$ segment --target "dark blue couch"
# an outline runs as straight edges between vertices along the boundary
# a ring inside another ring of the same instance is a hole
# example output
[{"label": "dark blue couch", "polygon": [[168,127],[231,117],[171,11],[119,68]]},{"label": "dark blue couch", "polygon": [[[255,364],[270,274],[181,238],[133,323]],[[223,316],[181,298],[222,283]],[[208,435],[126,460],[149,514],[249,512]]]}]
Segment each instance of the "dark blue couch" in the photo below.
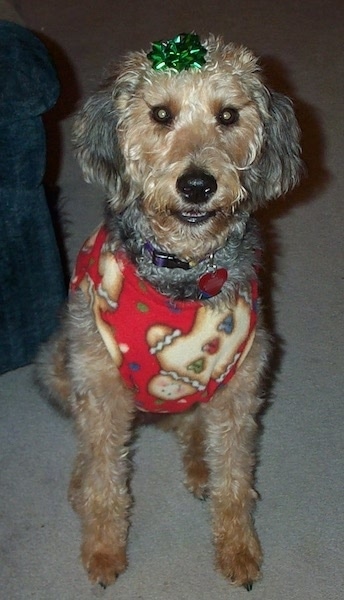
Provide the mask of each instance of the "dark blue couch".
[{"label": "dark blue couch", "polygon": [[53,226],[42,183],[45,170],[46,155],[45,134],[42,115],[54,105],[59,95],[59,84],[54,67],[45,46],[32,32],[17,24],[0,20],[0,373],[22,366],[32,361],[40,343],[46,339],[56,326],[56,316],[66,294],[63,274]]}]

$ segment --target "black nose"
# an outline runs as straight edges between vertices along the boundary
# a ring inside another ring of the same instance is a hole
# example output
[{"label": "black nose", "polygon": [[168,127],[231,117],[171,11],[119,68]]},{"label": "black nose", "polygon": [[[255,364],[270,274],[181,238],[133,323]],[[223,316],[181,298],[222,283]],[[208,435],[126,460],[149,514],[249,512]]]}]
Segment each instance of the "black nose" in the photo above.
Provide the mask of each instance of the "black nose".
[{"label": "black nose", "polygon": [[217,184],[215,178],[211,175],[200,170],[191,170],[193,171],[188,171],[178,178],[176,186],[178,191],[187,201],[195,203],[202,203],[207,202],[210,197],[217,191]]}]

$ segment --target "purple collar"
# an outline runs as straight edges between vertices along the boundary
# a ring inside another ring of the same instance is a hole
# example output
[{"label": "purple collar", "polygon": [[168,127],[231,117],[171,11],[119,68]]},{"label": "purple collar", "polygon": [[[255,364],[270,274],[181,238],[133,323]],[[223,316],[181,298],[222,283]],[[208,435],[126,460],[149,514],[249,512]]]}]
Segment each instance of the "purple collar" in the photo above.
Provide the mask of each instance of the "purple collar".
[{"label": "purple collar", "polygon": [[[218,268],[214,262],[214,256],[213,254],[204,259],[206,266],[205,273],[199,277],[198,282],[199,293],[198,298],[202,300],[208,299],[220,293],[228,277],[228,273],[226,269],[222,267]],[[144,251],[147,251],[150,255],[154,265],[160,267],[165,267],[170,269],[179,268],[186,270],[191,269],[196,263],[180,260],[176,256],[160,251],[156,250],[150,242],[146,242],[144,245]]]},{"label": "purple collar", "polygon": [[179,259],[174,255],[155,249],[151,243],[148,240],[144,245],[144,250],[150,254],[152,261],[155,266],[161,267],[165,267],[171,269],[176,268],[180,268],[184,270],[188,270],[195,266],[195,263],[190,262]]}]

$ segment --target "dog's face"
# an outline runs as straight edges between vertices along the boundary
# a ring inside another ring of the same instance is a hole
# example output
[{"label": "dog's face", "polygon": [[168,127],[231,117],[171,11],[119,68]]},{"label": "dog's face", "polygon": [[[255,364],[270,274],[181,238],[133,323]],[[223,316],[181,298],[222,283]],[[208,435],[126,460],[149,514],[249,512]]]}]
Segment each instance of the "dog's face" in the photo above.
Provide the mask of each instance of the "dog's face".
[{"label": "dog's face", "polygon": [[299,132],[290,101],[283,96],[269,92],[262,82],[256,58],[246,49],[223,44],[211,37],[204,44],[207,49],[206,63],[200,70],[174,71],[155,71],[144,53],[134,53],[127,58],[116,78],[110,78],[99,92],[89,100],[76,122],[75,143],[79,158],[87,178],[102,183],[110,194],[112,210],[121,211],[135,201],[149,224],[157,243],[168,251],[186,258],[201,257],[224,245],[238,207],[248,212],[264,201],[285,192],[297,182],[300,169],[298,137]]},{"label": "dog's face", "polygon": [[224,243],[233,209],[248,195],[241,181],[240,173],[251,165],[263,145],[263,128],[257,107],[241,84],[239,77],[218,68],[213,71],[183,72],[177,75],[166,73],[153,73],[149,80],[142,82],[135,95],[127,98],[119,97],[117,103],[119,116],[118,129],[118,141],[125,160],[125,176],[135,188],[140,200],[142,211],[149,220],[157,241],[172,253],[178,247],[178,255],[190,255],[190,249],[197,255],[213,251]]}]

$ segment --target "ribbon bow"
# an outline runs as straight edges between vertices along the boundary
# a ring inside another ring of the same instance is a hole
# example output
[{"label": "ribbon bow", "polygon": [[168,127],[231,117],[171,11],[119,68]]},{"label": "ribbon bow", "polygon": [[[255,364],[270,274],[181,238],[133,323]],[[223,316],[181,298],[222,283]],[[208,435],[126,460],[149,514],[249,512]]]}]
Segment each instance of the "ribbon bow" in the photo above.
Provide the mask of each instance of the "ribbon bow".
[{"label": "ribbon bow", "polygon": [[190,33],[188,34],[180,34],[170,40],[152,42],[152,51],[147,54],[147,58],[152,62],[153,69],[160,71],[169,69],[173,69],[179,72],[183,70],[194,69],[200,69],[206,62],[204,57],[207,51],[205,47],[203,47],[197,34]]}]

